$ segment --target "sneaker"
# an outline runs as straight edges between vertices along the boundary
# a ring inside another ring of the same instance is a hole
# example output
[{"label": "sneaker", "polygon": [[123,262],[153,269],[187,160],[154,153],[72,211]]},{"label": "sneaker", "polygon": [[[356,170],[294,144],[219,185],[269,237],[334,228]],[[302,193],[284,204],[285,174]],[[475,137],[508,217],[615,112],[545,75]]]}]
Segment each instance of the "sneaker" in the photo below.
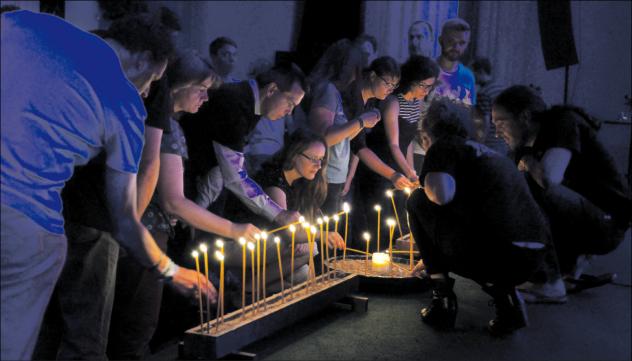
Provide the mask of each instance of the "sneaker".
[{"label": "sneaker", "polygon": [[566,289],[565,285],[561,278],[554,281],[546,283],[535,283],[527,282],[524,284],[517,287],[518,291],[521,293],[522,297],[526,303],[535,304],[543,303],[548,304],[562,304],[567,302]]}]

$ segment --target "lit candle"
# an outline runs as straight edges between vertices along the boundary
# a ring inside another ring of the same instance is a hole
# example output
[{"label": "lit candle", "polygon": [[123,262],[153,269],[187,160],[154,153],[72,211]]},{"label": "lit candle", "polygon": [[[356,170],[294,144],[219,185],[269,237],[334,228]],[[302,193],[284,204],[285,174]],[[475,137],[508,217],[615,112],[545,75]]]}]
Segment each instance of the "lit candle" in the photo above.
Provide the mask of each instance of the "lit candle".
[{"label": "lit candle", "polygon": [[289,229],[291,233],[291,286],[290,293],[293,297],[293,283],[294,263],[295,241],[295,237],[296,227],[292,224],[289,228]]},{"label": "lit candle", "polygon": [[[207,280],[209,279],[208,268],[208,249],[205,243],[201,243],[199,247],[200,251],[203,253],[204,257],[204,263],[205,275]],[[207,289],[206,310],[207,318],[209,322],[209,324],[207,324],[207,329],[209,329],[210,325],[210,296],[208,292],[208,287]]]},{"label": "lit candle", "polygon": [[260,245],[260,241],[261,237],[260,234],[255,234],[256,246],[257,258],[256,267],[257,271],[256,290],[256,297],[257,309],[259,305],[260,295],[261,281],[260,283],[261,275],[261,259],[260,252],[261,254]]},{"label": "lit candle", "polygon": [[255,303],[256,305],[255,298],[255,250],[255,246],[252,242],[248,242],[247,245],[248,250],[250,250],[251,256],[251,270],[252,274],[251,283],[252,287],[251,291],[252,293],[251,298],[251,302],[253,313],[255,312]]},{"label": "lit candle", "polygon": [[389,254],[391,263],[392,263],[393,255],[392,243],[393,239],[394,232],[395,222],[392,218],[388,218],[386,222],[389,227]]},{"label": "lit candle", "polygon": [[311,226],[310,228],[311,232],[311,239],[310,254],[311,270],[312,278],[312,282],[315,282],[315,266],[313,258],[313,250],[315,243],[316,236],[317,230],[315,226]]},{"label": "lit candle", "polygon": [[379,205],[375,205],[374,208],[376,212],[377,210],[377,252],[379,252],[380,248],[380,224],[381,206]]},{"label": "lit candle", "polygon": [[[221,268],[223,268],[223,258],[225,253],[224,252],[224,241],[221,239],[216,239],[215,244],[216,247],[219,248],[219,252],[221,253],[222,257],[221,264]],[[223,323],[224,309],[224,301],[223,294],[224,296],[223,287],[223,282],[222,280],[222,285],[219,287],[222,289],[221,294],[222,294],[221,301],[221,311],[222,321]],[[216,253],[217,255],[217,250]]]},{"label": "lit candle", "polygon": [[366,242],[366,250],[365,261],[366,273],[368,274],[369,263],[368,261],[369,251],[370,239],[370,235],[368,232],[364,232],[363,235],[363,237]]},{"label": "lit candle", "polygon": [[[333,218],[335,223],[334,232],[337,233],[338,229],[339,217],[337,214],[333,216]],[[334,264],[338,263],[337,262],[337,247],[334,247],[334,254],[333,258],[334,260]],[[336,275],[336,271],[334,271],[333,276],[335,279]]]},{"label": "lit candle", "polygon": [[320,244],[321,264],[321,282],[323,281],[324,273],[324,244],[325,240],[323,238],[323,219],[319,217],[317,220],[318,225],[319,223],[320,231]]},{"label": "lit candle", "polygon": [[304,217],[305,216],[301,216],[300,215],[299,220],[298,222],[301,224],[305,223],[306,221]]},{"label": "lit candle", "polygon": [[215,252],[215,256],[220,262],[220,286],[218,303],[218,307],[220,307],[216,323],[217,329],[217,333],[219,330],[219,326],[220,322],[223,322],[224,310],[224,254],[218,250]]},{"label": "lit candle", "polygon": [[346,258],[346,252],[347,242],[348,230],[349,216],[350,208],[349,204],[345,202],[344,204],[343,202],[343,210],[345,214],[345,226],[344,241],[343,258],[343,262]]},{"label": "lit candle", "polygon": [[264,308],[265,309],[267,310],[266,293],[266,270],[267,258],[266,254],[267,250],[267,241],[268,235],[265,231],[261,233],[261,237],[263,240],[263,250],[262,269],[263,267],[262,274],[262,294],[263,300],[262,300]]},{"label": "lit candle", "polygon": [[403,235],[403,231],[402,233],[401,224],[398,215],[394,199],[394,194],[391,190],[387,190],[386,193],[387,197],[390,197],[395,217],[396,223],[397,224],[400,236],[400,239]]},{"label": "lit candle", "polygon": [[309,222],[304,222],[302,225],[305,231],[307,239],[308,245],[309,256],[308,263],[308,275],[306,291],[308,287],[309,287],[311,278],[311,270],[312,256],[311,239],[310,230],[310,226]]},{"label": "lit candle", "polygon": [[242,318],[245,318],[245,294],[246,272],[246,242],[245,238],[241,237],[240,237],[238,241],[239,243],[242,247]]},{"label": "lit candle", "polygon": [[404,193],[405,192],[407,196],[410,196],[412,192],[410,188],[409,187],[405,187],[404,189]]},{"label": "lit candle", "polygon": [[200,318],[200,329],[202,330],[204,322],[203,319],[203,309],[201,291],[200,275],[199,254],[195,249],[192,253],[192,255],[195,259],[197,273],[198,295],[199,300]]},{"label": "lit candle", "polygon": [[274,241],[275,245],[276,243],[277,253],[278,257],[279,271],[281,286],[281,300],[283,304],[284,302],[284,285],[283,276],[282,263],[280,247],[280,238],[275,236]]},{"label": "lit candle", "polygon": [[381,273],[385,271],[388,271],[389,261],[390,263],[390,257],[386,253],[378,252],[377,252],[372,254],[372,270],[375,272]]},{"label": "lit candle", "polygon": [[[329,265],[330,260],[329,255],[328,246],[326,243],[325,248],[326,268],[326,274],[328,279],[330,275],[330,263]],[[324,216],[323,219],[326,225],[325,240],[325,242],[328,242],[329,238],[329,222],[330,220],[328,216]]]}]

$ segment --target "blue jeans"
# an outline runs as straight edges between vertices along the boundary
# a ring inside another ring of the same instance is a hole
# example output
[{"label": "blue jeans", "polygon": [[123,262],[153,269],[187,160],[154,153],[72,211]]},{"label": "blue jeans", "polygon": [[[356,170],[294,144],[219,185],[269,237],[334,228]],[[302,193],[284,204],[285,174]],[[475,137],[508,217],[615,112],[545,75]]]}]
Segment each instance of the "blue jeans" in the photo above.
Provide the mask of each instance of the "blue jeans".
[{"label": "blue jeans", "polygon": [[22,360],[31,358],[45,311],[65,260],[67,243],[64,235],[49,233],[26,216],[10,207],[2,205],[1,210],[1,335],[1,349],[0,358],[4,360]]}]

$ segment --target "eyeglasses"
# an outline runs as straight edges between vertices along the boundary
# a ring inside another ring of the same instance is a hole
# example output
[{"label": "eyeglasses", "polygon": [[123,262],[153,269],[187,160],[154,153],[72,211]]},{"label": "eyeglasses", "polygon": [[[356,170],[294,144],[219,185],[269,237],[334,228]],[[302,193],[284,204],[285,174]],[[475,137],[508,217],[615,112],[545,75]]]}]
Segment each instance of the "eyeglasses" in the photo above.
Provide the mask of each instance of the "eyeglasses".
[{"label": "eyeglasses", "polygon": [[323,161],[323,158],[313,158],[303,153],[300,153],[301,155],[307,159],[312,163],[315,165],[321,165]]},{"label": "eyeglasses", "polygon": [[393,89],[397,88],[399,85],[399,83],[392,83],[388,81],[382,77],[376,74],[385,84],[388,88],[392,90]]},{"label": "eyeglasses", "polygon": [[433,89],[434,89],[436,82],[432,84],[426,84],[422,82],[419,82],[414,84],[419,87],[424,89],[425,90],[430,91]]}]

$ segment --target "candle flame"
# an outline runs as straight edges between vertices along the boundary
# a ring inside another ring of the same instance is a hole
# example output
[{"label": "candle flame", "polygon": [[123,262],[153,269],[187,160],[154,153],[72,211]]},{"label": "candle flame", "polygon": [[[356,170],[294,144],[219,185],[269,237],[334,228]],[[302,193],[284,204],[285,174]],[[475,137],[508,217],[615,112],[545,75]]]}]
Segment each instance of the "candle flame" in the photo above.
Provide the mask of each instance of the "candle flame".
[{"label": "candle flame", "polygon": [[303,222],[304,224],[306,220],[305,220],[304,216],[300,216],[298,222],[302,224]]},{"label": "candle flame", "polygon": [[225,247],[224,246],[224,241],[221,239],[217,239],[215,242],[215,246],[219,248]]},{"label": "candle flame", "polygon": [[404,190],[404,192],[408,195],[412,194],[411,193],[411,189],[409,187],[405,187]]},{"label": "candle flame", "polygon": [[319,217],[317,220],[317,224],[322,225],[323,223],[323,219]]},{"label": "candle flame", "polygon": [[393,197],[393,192],[391,190],[387,190],[386,192],[386,196],[389,197]]},{"label": "candle flame", "polygon": [[293,225],[290,225],[289,228],[290,232],[295,233],[296,229],[297,228]]},{"label": "candle flame", "polygon": [[316,234],[317,230],[315,226],[311,226],[311,232],[312,234]]},{"label": "candle flame", "polygon": [[344,202],[343,205],[343,210],[345,213],[349,213],[350,211],[350,207],[348,203],[346,202]]},{"label": "candle flame", "polygon": [[278,244],[280,243],[280,239],[277,235],[277,237],[274,237],[274,243]]},{"label": "candle flame", "polygon": [[215,252],[215,257],[220,261],[224,261],[224,254],[218,250],[216,251]]},{"label": "candle flame", "polygon": [[367,242],[370,241],[370,234],[368,232],[364,232],[363,235],[363,237]]},{"label": "candle flame", "polygon": [[381,210],[381,206],[376,204],[374,207],[374,210],[378,212],[382,211]]},{"label": "candle flame", "polygon": [[247,243],[247,247],[250,251],[254,252],[255,248],[255,247],[254,243],[250,242]]},{"label": "candle flame", "polygon": [[338,222],[340,218],[339,217],[337,214],[333,216],[334,221],[337,222]]},{"label": "candle flame", "polygon": [[392,218],[388,218],[386,221],[386,223],[387,225],[392,227],[396,225],[396,223],[394,219]]},{"label": "candle flame", "polygon": [[195,250],[191,253],[192,257],[197,258],[198,258],[199,254],[196,250]]},{"label": "candle flame", "polygon": [[324,216],[323,218],[324,222],[328,223],[330,220],[331,219],[327,216]]},{"label": "candle flame", "polygon": [[245,246],[246,244],[247,243],[245,238],[244,237],[240,237],[238,241],[240,245]]},{"label": "candle flame", "polygon": [[206,253],[207,253],[208,249],[206,244],[205,243],[201,243],[203,244],[200,244],[199,248],[201,252]]},{"label": "candle flame", "polygon": [[260,233],[259,235],[258,233],[254,235],[255,240],[257,240],[257,241],[261,239]]},{"label": "candle flame", "polygon": [[261,238],[265,240],[267,240],[268,236],[268,233],[264,231],[262,232],[261,233]]}]

